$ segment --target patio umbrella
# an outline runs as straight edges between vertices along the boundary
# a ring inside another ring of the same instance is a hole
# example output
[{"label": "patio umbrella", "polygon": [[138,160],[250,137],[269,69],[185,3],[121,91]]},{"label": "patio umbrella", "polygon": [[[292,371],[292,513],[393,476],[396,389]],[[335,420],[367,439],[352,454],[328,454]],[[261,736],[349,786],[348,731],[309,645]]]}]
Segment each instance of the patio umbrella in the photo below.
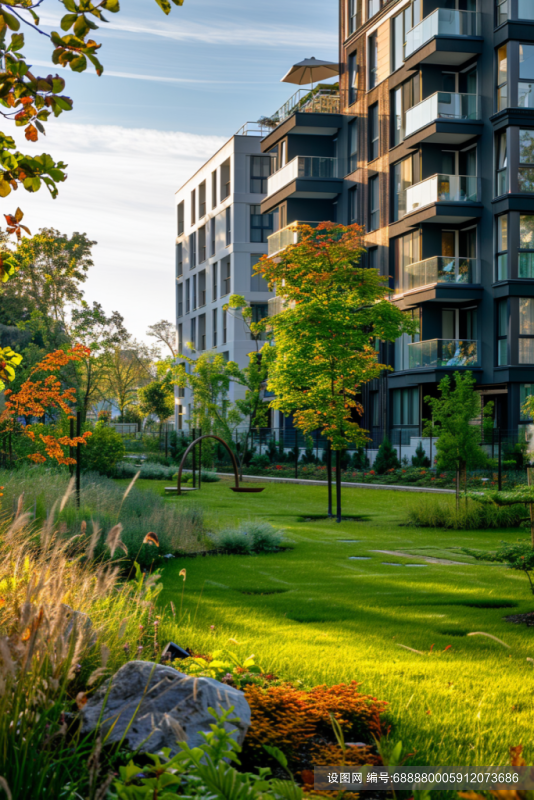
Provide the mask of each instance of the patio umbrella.
[{"label": "patio umbrella", "polygon": [[324,61],[318,60],[312,57],[304,60],[292,66],[286,74],[281,80],[281,82],[287,82],[299,85],[312,84],[313,89],[313,82],[330,78],[339,74],[340,69],[338,63]]}]

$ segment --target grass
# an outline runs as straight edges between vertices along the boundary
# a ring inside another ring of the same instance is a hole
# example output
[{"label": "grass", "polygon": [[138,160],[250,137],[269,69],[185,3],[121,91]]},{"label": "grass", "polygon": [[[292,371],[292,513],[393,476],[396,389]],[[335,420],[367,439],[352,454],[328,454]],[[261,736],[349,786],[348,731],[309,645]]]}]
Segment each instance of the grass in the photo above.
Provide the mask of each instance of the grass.
[{"label": "grass", "polygon": [[[162,602],[179,606],[183,582],[178,571],[187,567],[181,626],[166,624],[161,634],[203,653],[231,646],[244,658],[253,653],[264,670],[307,685],[355,680],[362,681],[361,691],[388,701],[393,741],[402,740],[418,764],[508,764],[508,747],[523,743],[527,764],[534,760],[534,710],[532,700],[534,643],[532,629],[503,621],[504,615],[531,611],[533,603],[524,576],[503,567],[476,562],[461,552],[460,548],[495,549],[503,538],[512,541],[527,534],[515,530],[457,531],[400,526],[415,496],[405,493],[358,489],[344,490],[344,513],[362,520],[337,523],[312,517],[325,514],[326,488],[286,484],[268,485],[262,494],[240,496],[230,492],[228,480],[205,486],[194,497],[168,498],[170,504],[201,504],[209,526],[218,530],[248,519],[263,519],[284,530],[293,548],[282,553],[172,560],[164,568]],[[164,483],[140,481],[139,488],[162,493]],[[511,650],[484,636],[466,636],[480,630],[507,642]],[[462,563],[458,564],[428,564],[425,556]],[[381,549],[410,554],[406,557],[376,553]],[[421,568],[384,564],[427,564]],[[236,639],[239,645],[228,645],[228,638]],[[355,555],[369,560],[350,560]]]}]

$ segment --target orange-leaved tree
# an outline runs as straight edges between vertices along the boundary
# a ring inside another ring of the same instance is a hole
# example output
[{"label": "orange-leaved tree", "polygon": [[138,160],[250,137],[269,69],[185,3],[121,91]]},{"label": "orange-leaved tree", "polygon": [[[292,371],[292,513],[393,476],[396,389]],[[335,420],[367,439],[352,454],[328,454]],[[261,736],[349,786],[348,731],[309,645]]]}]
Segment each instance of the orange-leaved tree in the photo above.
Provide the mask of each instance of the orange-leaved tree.
[{"label": "orange-leaved tree", "polygon": [[325,222],[315,226],[297,225],[297,243],[287,247],[274,258],[263,257],[255,267],[256,273],[264,277],[282,300],[284,310],[270,318],[275,340],[274,362],[270,365],[267,388],[276,395],[270,406],[292,416],[295,424],[306,435],[319,430],[337,453],[337,517],[341,521],[339,453],[353,443],[360,444],[367,440],[367,432],[358,424],[357,417],[363,411],[359,397],[361,385],[377,377],[388,367],[378,361],[377,341],[393,341],[403,333],[415,333],[414,322],[388,300],[388,279],[375,269],[361,266],[363,230],[358,226]]},{"label": "orange-leaved tree", "polygon": [[[26,419],[41,418],[46,414],[53,415],[61,411],[69,417],[73,417],[72,405],[75,401],[75,387],[65,388],[57,373],[70,363],[80,361],[88,357],[90,351],[77,343],[72,349],[55,351],[46,355],[31,371],[28,377],[17,392],[5,391],[6,400],[4,409],[0,415],[0,430],[1,434],[16,433],[26,437],[33,442],[41,441],[47,456],[58,463],[69,465],[77,462],[66,454],[66,448],[86,443],[87,438],[91,436],[91,432],[85,432],[80,438],[35,432],[31,421],[24,425],[19,420],[20,416]],[[36,463],[46,463],[46,456],[40,451],[28,455],[29,459]]]}]

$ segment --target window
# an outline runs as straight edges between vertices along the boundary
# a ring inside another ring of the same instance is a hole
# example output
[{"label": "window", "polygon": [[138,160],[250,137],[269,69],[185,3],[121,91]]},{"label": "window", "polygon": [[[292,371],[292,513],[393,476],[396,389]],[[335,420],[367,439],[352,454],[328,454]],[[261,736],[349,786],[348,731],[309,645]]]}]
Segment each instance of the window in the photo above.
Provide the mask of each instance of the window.
[{"label": "window", "polygon": [[372,161],[379,156],[379,126],[378,103],[374,103],[368,110],[368,135],[369,147],[368,160]]},{"label": "window", "polygon": [[[498,27],[506,22],[508,18],[508,14],[509,0],[497,0],[496,5],[496,12],[495,27]],[[518,1],[521,2],[521,0]]]},{"label": "window", "polygon": [[524,364],[534,364],[534,298],[519,298],[519,363]]},{"label": "window", "polygon": [[497,339],[497,360],[498,366],[505,365],[508,363],[508,300],[505,299],[498,302]]},{"label": "window", "polygon": [[362,22],[362,0],[350,0],[349,5],[349,33],[353,33],[361,26]]},{"label": "window", "polygon": [[177,316],[182,318],[183,314],[183,283],[177,283]]},{"label": "window", "polygon": [[520,422],[531,422],[532,418],[523,408],[526,402],[534,393],[534,384],[520,384]]},{"label": "window", "polygon": [[519,247],[520,249],[518,261],[518,274],[519,278],[534,279],[534,215],[528,215],[520,214],[520,242]]},{"label": "window", "polygon": [[378,228],[380,224],[379,201],[379,176],[377,174],[368,180],[369,202],[369,231],[372,231]]},{"label": "window", "polygon": [[418,333],[413,335],[403,334],[395,340],[394,351],[394,368],[396,372],[410,369],[410,344],[420,341],[421,321],[421,309],[418,308],[411,311],[406,312],[412,319],[418,323]]},{"label": "window", "polygon": [[215,209],[217,205],[217,170],[214,170],[211,174],[211,205],[212,209]]},{"label": "window", "polygon": [[218,294],[218,263],[214,263],[212,267],[212,301],[216,301]]},{"label": "window", "polygon": [[497,50],[497,111],[507,108],[508,104],[507,77],[507,45],[504,45]]},{"label": "window", "polygon": [[206,314],[201,314],[198,318],[198,349],[202,351],[206,350]]},{"label": "window", "polygon": [[197,277],[198,276],[194,275],[191,280],[192,296],[192,310],[194,310],[198,307],[197,298]]},{"label": "window", "polygon": [[392,390],[393,426],[415,426],[419,424],[419,387],[409,387],[411,388],[397,389]]},{"label": "window", "polygon": [[214,256],[216,251],[216,218],[212,217],[209,224],[210,230],[210,256]]},{"label": "window", "polygon": [[378,269],[378,247],[368,248],[367,254],[368,260],[368,267],[372,269]]},{"label": "window", "polygon": [[203,270],[198,273],[198,288],[199,302],[199,306],[205,306],[207,301],[206,280],[206,272],[207,271]]},{"label": "window", "polygon": [[356,52],[349,54],[348,61],[348,77],[349,81],[348,92],[348,101],[349,105],[353,104],[357,98],[357,53]]},{"label": "window", "polygon": [[406,112],[415,105],[420,102],[420,75],[418,71],[415,75],[391,92],[390,98],[391,110],[390,116],[391,124],[391,146],[395,146],[404,140],[406,125]]},{"label": "window", "polygon": [[392,63],[391,65],[392,71],[395,71],[403,65],[404,61],[403,55],[404,35],[404,27],[403,23],[404,17],[404,13],[402,13],[392,19]]},{"label": "window", "polygon": [[190,312],[190,279],[187,279],[185,283],[185,312],[186,314]]},{"label": "window", "polygon": [[523,44],[519,44],[519,73],[518,96],[518,106],[531,109],[534,108],[534,45]]},{"label": "window", "polygon": [[393,220],[399,220],[406,212],[406,189],[417,181],[416,171],[419,163],[417,156],[409,156],[393,166],[392,172],[393,190],[392,194],[393,204]]},{"label": "window", "polygon": [[226,295],[230,293],[231,289],[231,264],[229,258],[221,262],[221,280],[222,288],[221,297]]},{"label": "window", "polygon": [[498,217],[496,221],[497,225],[497,280],[506,280],[508,277],[508,217],[506,214]]},{"label": "window", "polygon": [[190,344],[191,342],[192,349],[196,349],[196,337],[197,329],[196,325],[197,321],[196,318],[192,318],[190,324]]},{"label": "window", "polygon": [[217,341],[217,336],[218,330],[217,326],[218,318],[218,309],[213,309],[212,314],[212,346],[213,348],[217,347],[218,342]]},{"label": "window", "polygon": [[179,242],[176,246],[176,277],[179,277],[183,275],[183,244]]},{"label": "window", "polygon": [[199,264],[205,261],[207,256],[206,239],[206,226],[202,226],[202,227],[198,229],[198,236],[199,258]]},{"label": "window", "polygon": [[178,334],[178,353],[181,354],[183,353],[183,327],[182,323],[180,323],[177,328]]},{"label": "window", "polygon": [[[257,323],[268,316],[268,303],[251,303],[252,318],[251,321],[253,323]],[[252,334],[250,335],[252,340],[265,340],[265,334],[263,331],[261,334],[257,335]]]},{"label": "window", "polygon": [[250,291],[261,292],[269,292],[268,282],[260,275],[254,275],[254,268],[262,256],[261,254],[251,254],[250,259],[250,268],[251,272],[250,283]]},{"label": "window", "polygon": [[394,285],[397,292],[407,291],[427,282],[425,279],[421,284],[417,271],[408,269],[411,265],[420,261],[420,245],[421,239],[419,229],[394,239]]},{"label": "window", "polygon": [[220,169],[221,181],[220,192],[221,190],[221,202],[225,199],[230,196],[231,191],[230,170],[230,159],[222,164]]},{"label": "window", "polygon": [[273,231],[273,219],[272,214],[261,215],[261,205],[250,205],[250,241],[256,243],[267,243],[267,238]]},{"label": "window", "polygon": [[251,193],[257,193],[266,194],[267,190],[267,182],[270,172],[270,166],[271,158],[268,156],[251,156],[251,165],[250,188]]},{"label": "window", "polygon": [[348,157],[349,167],[348,172],[351,173],[357,169],[358,163],[358,120],[354,120],[348,124],[348,138],[349,152]]},{"label": "window", "polygon": [[191,225],[194,225],[196,221],[196,192],[194,189],[191,193]]},{"label": "window", "polygon": [[182,235],[184,231],[184,200],[178,204],[177,209],[177,232],[178,236]]},{"label": "window", "polygon": [[357,187],[354,187],[349,190],[349,222],[352,224],[356,222],[358,217],[357,214],[358,209],[357,206]]},{"label": "window", "polygon": [[378,48],[377,35],[375,31],[368,39],[368,53],[369,73],[368,88],[371,89],[376,86],[378,77]]},{"label": "window", "polygon": [[520,129],[519,134],[519,160],[518,187],[520,192],[534,192],[534,130],[526,129]]},{"label": "window", "polygon": [[380,0],[368,0],[368,19],[371,19],[380,9]]},{"label": "window", "polygon": [[232,211],[231,207],[227,207],[225,214],[225,228],[226,232],[225,236],[226,236],[225,240],[226,246],[230,245],[232,240],[231,221],[231,211]]},{"label": "window", "polygon": [[201,219],[205,216],[206,212],[206,183],[204,180],[199,186],[199,219]]},{"label": "window", "polygon": [[222,312],[222,344],[226,344],[227,342],[227,311],[223,309]]},{"label": "window", "polygon": [[287,161],[287,142],[288,141],[284,140],[281,142],[280,149],[280,168],[284,167],[286,165]]},{"label": "window", "polygon": [[532,0],[518,0],[518,8],[517,13],[518,19],[534,20],[534,8]]},{"label": "window", "polygon": [[197,259],[196,252],[196,232],[193,232],[189,237],[190,262],[189,267],[192,270],[196,265],[196,257]]},{"label": "window", "polygon": [[508,172],[507,168],[508,164],[507,153],[507,138],[506,131],[497,134],[496,143],[497,144],[496,151],[497,164],[496,167],[497,172],[496,191],[497,197],[508,192]]}]

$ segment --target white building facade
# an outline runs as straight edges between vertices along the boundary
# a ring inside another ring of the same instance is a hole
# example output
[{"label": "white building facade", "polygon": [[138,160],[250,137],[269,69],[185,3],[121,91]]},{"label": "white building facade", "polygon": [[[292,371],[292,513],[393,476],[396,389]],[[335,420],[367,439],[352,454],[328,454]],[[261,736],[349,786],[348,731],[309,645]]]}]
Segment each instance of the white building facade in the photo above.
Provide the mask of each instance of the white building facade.
[{"label": "white building facade", "polygon": [[[267,192],[267,179],[270,173],[270,156],[261,153],[261,136],[259,130],[247,135],[234,135],[176,194],[176,323],[179,352],[192,358],[205,351],[220,353],[244,367],[248,364],[248,354],[256,347],[242,321],[222,309],[231,294],[243,295],[251,304],[255,321],[268,315],[267,302],[272,296],[264,279],[252,276],[252,268],[267,250],[267,237],[273,232],[273,217],[269,214],[262,215],[260,205]],[[192,404],[190,389],[176,391],[176,430],[187,428]],[[240,388],[232,385],[230,399],[235,399]]]}]

